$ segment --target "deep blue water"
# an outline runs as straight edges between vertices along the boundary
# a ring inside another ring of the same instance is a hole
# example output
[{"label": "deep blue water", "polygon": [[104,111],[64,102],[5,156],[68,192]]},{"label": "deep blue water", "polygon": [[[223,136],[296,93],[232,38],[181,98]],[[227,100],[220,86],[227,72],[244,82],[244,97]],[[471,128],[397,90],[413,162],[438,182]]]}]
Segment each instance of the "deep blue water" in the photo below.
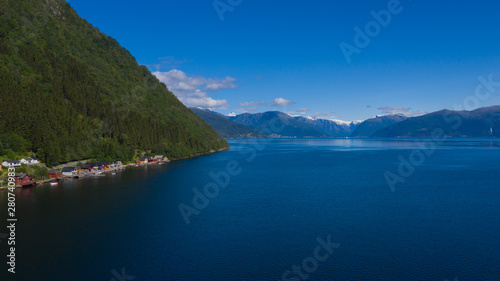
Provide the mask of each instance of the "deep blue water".
[{"label": "deep blue water", "polygon": [[[301,268],[302,278],[291,271],[289,280],[371,280],[500,280],[500,142],[495,140],[466,140],[426,141],[427,148],[436,145],[435,149],[420,150],[422,140],[400,140],[296,139],[292,140],[231,140],[231,150],[204,157],[144,168],[131,168],[117,174],[98,178],[66,181],[55,187],[45,186],[17,190],[17,260],[15,277],[6,273],[6,239],[0,243],[2,251],[0,280],[114,280],[113,270],[122,271],[136,280],[282,280],[283,273],[304,263],[310,274]],[[239,173],[229,177],[230,181],[197,215],[190,216],[188,225],[179,211],[179,204],[193,206],[194,188],[202,191],[207,184],[214,182],[209,173],[227,172],[228,162]],[[413,155],[414,173],[406,176],[391,190],[384,176],[388,172],[401,176],[398,171],[399,159],[408,159]],[[329,240],[340,245],[330,253],[319,247],[318,239]],[[6,218],[6,192],[2,190],[0,217],[3,226]],[[313,255],[317,248],[322,262]]]}]

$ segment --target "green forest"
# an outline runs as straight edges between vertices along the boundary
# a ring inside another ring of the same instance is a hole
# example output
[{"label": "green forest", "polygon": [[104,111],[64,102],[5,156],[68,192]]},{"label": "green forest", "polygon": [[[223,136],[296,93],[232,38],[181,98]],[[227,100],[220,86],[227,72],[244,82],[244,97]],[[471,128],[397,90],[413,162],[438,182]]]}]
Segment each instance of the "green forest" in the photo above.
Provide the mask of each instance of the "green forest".
[{"label": "green forest", "polygon": [[104,34],[80,17],[64,0],[18,0],[14,1],[0,0],[0,154],[32,152],[49,166],[84,159],[131,161],[140,152],[163,154],[171,158],[185,157],[228,147],[227,143],[213,129],[187,108],[144,66],[139,65],[134,57],[114,39]]}]

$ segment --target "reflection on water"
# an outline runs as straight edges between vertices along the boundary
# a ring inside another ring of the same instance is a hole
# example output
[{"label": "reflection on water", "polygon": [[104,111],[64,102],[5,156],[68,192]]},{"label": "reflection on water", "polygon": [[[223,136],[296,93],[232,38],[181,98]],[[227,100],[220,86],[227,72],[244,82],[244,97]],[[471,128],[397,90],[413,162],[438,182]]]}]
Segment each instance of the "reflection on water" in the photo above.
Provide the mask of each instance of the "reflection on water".
[{"label": "reflection on water", "polygon": [[422,147],[422,144],[434,144],[436,148],[451,148],[455,149],[462,148],[500,148],[500,140],[493,138],[467,138],[425,139],[403,138],[398,139],[390,138],[357,138],[353,139],[349,138],[334,138],[332,139],[249,139],[235,140],[236,148],[243,147],[243,149],[249,145],[258,145],[264,147],[274,144],[279,144],[279,146],[274,148],[280,150],[288,150],[301,149],[305,146],[307,146],[306,150],[317,149],[346,150],[363,150],[386,149],[418,149]]}]

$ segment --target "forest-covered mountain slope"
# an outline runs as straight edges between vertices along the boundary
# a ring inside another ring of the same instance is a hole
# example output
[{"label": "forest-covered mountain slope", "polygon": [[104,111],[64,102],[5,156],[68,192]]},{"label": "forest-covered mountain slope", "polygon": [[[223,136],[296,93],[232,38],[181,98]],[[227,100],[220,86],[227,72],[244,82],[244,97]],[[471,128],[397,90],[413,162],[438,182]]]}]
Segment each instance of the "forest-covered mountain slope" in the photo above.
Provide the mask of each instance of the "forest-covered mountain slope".
[{"label": "forest-covered mountain slope", "polygon": [[80,17],[64,0],[0,0],[0,140],[5,139],[7,143],[0,143],[0,150],[17,149],[8,140],[20,137],[28,142],[22,149],[33,151],[41,160],[49,165],[87,158],[123,160],[131,160],[137,151],[149,151],[173,157],[185,157],[229,146],[211,127],[185,106],[144,66],[139,65],[133,56],[114,39],[104,34]]}]

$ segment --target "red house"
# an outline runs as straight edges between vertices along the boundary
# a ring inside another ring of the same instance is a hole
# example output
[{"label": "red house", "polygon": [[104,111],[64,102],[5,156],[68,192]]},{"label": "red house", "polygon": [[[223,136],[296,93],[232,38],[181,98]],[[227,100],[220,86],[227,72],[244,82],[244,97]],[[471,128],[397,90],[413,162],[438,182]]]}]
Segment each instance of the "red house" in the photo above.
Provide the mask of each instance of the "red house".
[{"label": "red house", "polygon": [[61,177],[61,172],[56,170],[52,170],[48,171],[48,172],[50,179],[60,179]]},{"label": "red house", "polygon": [[92,164],[84,164],[80,166],[80,168],[82,171],[83,172],[89,172],[89,173],[94,171],[94,166],[96,165]]},{"label": "red house", "polygon": [[20,185],[24,187],[27,186],[36,185],[36,180],[31,176],[27,174],[23,173],[17,173],[19,174],[15,174],[15,183],[16,185]]}]

